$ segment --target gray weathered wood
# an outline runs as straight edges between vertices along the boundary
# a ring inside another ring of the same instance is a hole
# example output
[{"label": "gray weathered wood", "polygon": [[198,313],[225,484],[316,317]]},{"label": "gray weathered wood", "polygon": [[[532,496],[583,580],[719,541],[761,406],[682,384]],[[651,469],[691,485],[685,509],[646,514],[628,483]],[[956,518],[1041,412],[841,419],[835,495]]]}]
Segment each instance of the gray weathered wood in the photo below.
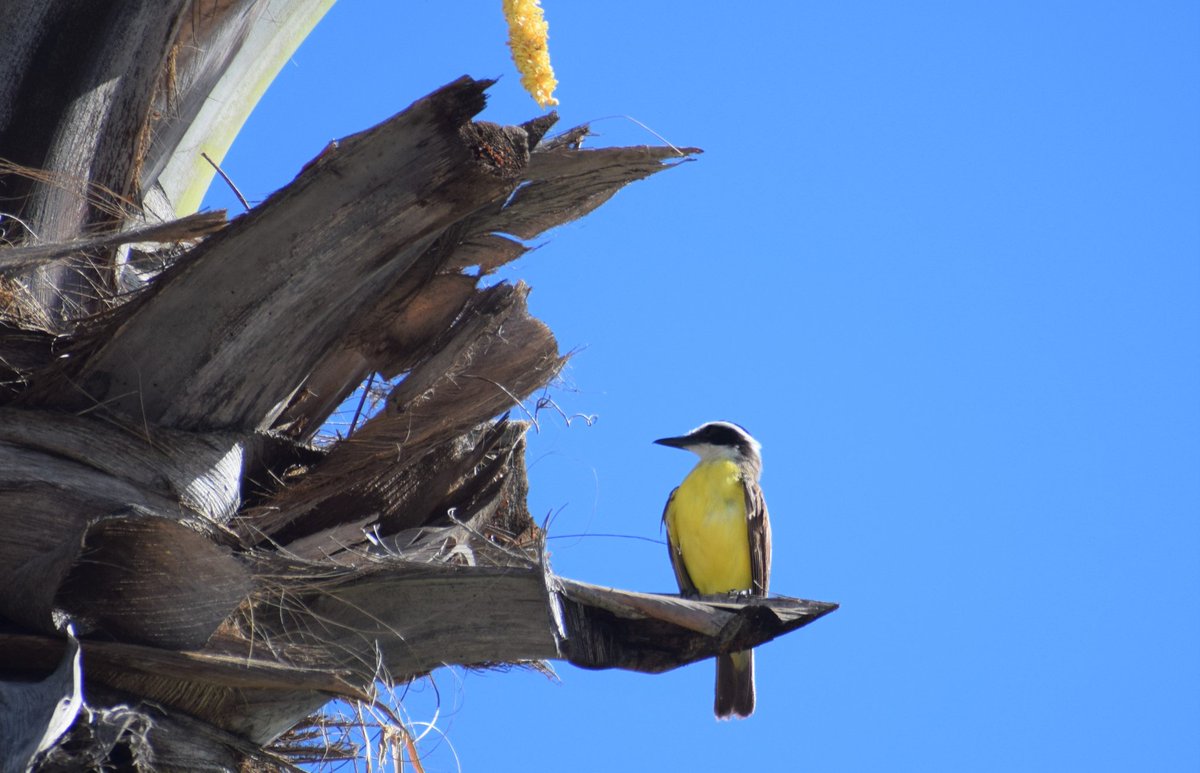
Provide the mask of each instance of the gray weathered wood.
[{"label": "gray weathered wood", "polygon": [[82,673],[80,665],[80,646],[75,636],[68,630],[65,646],[59,647],[58,664],[50,674],[43,679],[32,682],[11,682],[0,680],[0,773],[24,773],[37,754],[53,746],[72,724],[82,704]]},{"label": "gray weathered wood", "polygon": [[[0,39],[0,52],[11,41],[12,59],[0,68],[8,71],[14,85],[0,93],[0,149],[0,156],[12,163],[53,172],[48,176],[24,179],[8,174],[6,196],[21,201],[21,222],[41,241],[61,241],[77,237],[88,226],[121,221],[121,206],[133,193],[138,161],[153,95],[170,54],[187,0],[132,0],[128,2],[47,2],[50,7],[32,11],[30,3],[18,2],[16,17],[27,19],[29,26],[7,23]],[[32,292],[56,321],[64,322],[101,308],[96,286],[103,284],[104,276],[95,266],[54,266],[41,268],[27,277]],[[64,89],[60,81],[65,61],[79,69],[73,88]]]},{"label": "gray weathered wood", "polygon": [[311,370],[345,335],[349,322],[346,310],[372,304],[459,214],[505,194],[515,184],[483,164],[471,163],[474,152],[457,131],[483,106],[486,83],[464,78],[420,101],[386,123],[332,145],[289,186],[212,237],[158,284],[127,322],[51,397],[59,404],[100,404],[138,420],[182,428],[266,428],[274,421]]}]

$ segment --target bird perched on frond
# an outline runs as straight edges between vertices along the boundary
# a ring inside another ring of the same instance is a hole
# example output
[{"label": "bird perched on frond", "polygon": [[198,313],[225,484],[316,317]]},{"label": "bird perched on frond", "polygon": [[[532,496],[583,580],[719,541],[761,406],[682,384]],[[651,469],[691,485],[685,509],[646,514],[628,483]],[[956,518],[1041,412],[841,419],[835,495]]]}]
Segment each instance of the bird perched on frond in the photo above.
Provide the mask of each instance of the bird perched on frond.
[{"label": "bird perched on frond", "polygon": [[[685,435],[659,439],[654,443],[691,451],[701,459],[671,494],[664,509],[663,520],[667,527],[669,553],[681,593],[690,596],[741,593],[764,597],[768,591],[771,557],[771,539],[768,512],[759,482],[762,466],[759,443],[741,426],[723,420],[705,423]],[[719,719],[750,716],[755,706],[753,654],[751,650],[719,655],[717,661],[714,712]]]}]

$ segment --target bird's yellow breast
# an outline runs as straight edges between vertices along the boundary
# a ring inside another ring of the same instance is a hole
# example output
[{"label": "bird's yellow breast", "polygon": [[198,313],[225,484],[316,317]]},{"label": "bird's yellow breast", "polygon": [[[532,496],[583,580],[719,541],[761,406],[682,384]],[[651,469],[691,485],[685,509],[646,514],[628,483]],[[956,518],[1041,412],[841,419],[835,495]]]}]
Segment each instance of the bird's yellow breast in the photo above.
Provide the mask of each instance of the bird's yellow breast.
[{"label": "bird's yellow breast", "polygon": [[751,588],[751,576],[744,487],[738,465],[729,460],[702,461],[689,474],[675,492],[666,513],[668,537],[681,553],[684,567],[700,594],[716,594]]}]

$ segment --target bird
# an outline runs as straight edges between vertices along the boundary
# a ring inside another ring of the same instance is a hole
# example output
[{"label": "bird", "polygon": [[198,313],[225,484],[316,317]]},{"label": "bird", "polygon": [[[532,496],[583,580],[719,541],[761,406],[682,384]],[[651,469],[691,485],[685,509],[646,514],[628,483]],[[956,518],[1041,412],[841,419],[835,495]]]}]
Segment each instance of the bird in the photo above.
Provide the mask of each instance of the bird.
[{"label": "bird", "polygon": [[[759,481],[762,468],[761,446],[742,426],[726,421],[710,421],[681,436],[656,439],[653,443],[690,451],[701,459],[669,496],[662,515],[668,533],[668,551],[681,594],[690,597],[732,593],[767,596],[771,561],[771,534],[767,507]],[[714,713],[718,719],[751,716],[755,707],[753,650],[747,650],[717,656]]]}]

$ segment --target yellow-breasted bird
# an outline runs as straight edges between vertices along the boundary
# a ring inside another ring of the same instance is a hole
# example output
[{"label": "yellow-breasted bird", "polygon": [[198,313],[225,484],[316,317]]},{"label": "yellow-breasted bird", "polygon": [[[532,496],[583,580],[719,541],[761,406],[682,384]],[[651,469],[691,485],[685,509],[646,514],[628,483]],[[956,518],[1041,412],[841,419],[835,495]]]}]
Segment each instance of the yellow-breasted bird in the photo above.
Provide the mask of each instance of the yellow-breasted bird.
[{"label": "yellow-breasted bird", "polygon": [[[771,557],[771,539],[768,512],[759,482],[762,464],[759,444],[744,428],[730,422],[718,421],[705,423],[685,435],[655,440],[657,444],[689,450],[701,459],[669,497],[662,516],[668,531],[668,550],[681,593],[689,596],[724,594],[736,592],[765,597],[768,591]],[[750,716],[756,706],[752,650],[717,656],[714,712],[719,719]]]}]

